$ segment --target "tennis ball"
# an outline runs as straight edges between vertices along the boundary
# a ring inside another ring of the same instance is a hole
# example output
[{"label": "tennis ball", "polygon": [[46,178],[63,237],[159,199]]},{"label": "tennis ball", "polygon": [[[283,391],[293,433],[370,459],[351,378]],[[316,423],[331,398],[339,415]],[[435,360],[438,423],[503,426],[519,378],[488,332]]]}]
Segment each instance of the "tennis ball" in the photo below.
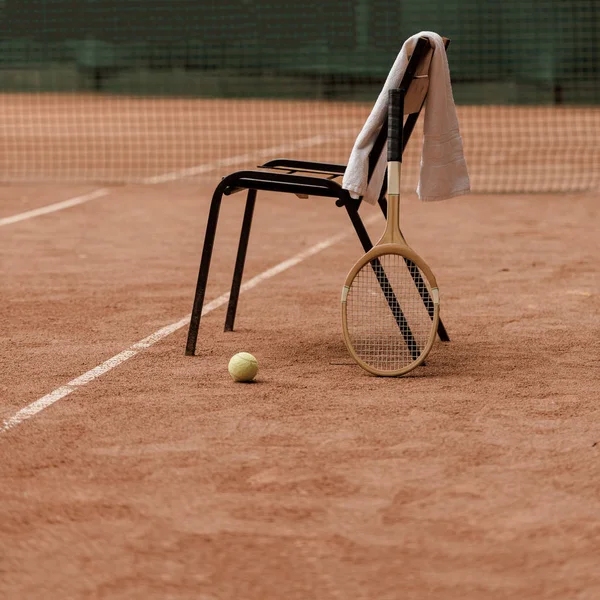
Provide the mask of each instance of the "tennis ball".
[{"label": "tennis ball", "polygon": [[241,352],[234,355],[230,360],[228,367],[229,372],[234,381],[243,382],[249,382],[254,379],[258,371],[258,364],[256,359],[253,355],[246,352]]}]

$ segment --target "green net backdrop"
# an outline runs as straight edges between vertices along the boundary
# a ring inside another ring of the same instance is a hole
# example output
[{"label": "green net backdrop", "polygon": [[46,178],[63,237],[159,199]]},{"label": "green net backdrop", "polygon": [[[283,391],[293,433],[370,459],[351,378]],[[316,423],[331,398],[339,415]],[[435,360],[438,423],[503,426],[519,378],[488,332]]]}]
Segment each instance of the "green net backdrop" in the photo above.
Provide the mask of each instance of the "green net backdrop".
[{"label": "green net backdrop", "polygon": [[[596,0],[432,0],[428,3],[397,0],[311,1],[221,0],[217,3],[195,0],[27,0],[0,0],[0,181],[58,181],[137,182],[184,181],[201,176],[217,176],[279,156],[345,163],[360,129],[405,38],[421,30],[432,30],[450,38],[449,59],[454,91],[474,192],[532,192],[600,189],[600,3]],[[406,151],[404,186],[415,188],[420,149],[419,130]]]}]

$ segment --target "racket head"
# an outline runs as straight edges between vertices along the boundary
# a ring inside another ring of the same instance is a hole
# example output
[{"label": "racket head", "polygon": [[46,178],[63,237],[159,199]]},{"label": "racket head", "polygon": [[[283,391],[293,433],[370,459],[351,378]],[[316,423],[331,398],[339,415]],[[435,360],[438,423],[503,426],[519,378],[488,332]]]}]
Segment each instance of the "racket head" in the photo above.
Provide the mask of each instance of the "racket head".
[{"label": "racket head", "polygon": [[439,320],[439,292],[434,274],[423,259],[407,246],[396,244],[383,244],[373,248],[358,261],[347,276],[342,293],[342,325],[344,341],[350,354],[361,367],[372,374],[382,376],[398,376],[406,374],[424,361],[435,342]]}]

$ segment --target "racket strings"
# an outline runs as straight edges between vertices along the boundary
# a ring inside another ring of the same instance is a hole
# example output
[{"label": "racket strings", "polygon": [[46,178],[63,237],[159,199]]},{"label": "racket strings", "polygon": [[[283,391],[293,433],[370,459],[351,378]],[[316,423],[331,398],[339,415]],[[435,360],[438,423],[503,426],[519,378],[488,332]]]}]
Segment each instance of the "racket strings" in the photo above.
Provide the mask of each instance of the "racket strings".
[{"label": "racket strings", "polygon": [[347,298],[347,327],[352,346],[358,357],[371,367],[388,372],[403,369],[418,359],[427,347],[433,325],[434,305],[426,278],[416,264],[398,254],[384,254],[361,268],[351,283]]}]

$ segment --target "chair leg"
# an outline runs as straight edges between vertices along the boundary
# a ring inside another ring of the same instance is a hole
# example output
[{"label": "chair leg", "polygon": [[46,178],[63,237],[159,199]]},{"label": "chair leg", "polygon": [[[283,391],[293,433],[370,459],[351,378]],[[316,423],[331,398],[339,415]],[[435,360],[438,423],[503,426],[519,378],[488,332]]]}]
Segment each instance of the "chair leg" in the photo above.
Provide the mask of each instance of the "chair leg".
[{"label": "chair leg", "polygon": [[359,239],[364,249],[365,253],[372,249],[373,245],[371,240],[359,214],[356,205],[351,207],[347,203],[345,207]]},{"label": "chair leg", "polygon": [[257,192],[257,191],[249,188],[245,209],[233,277],[225,324],[224,331],[233,331],[241,285],[251,227]]},{"label": "chair leg", "polygon": [[186,355],[193,356],[195,352],[200,322],[203,306],[212,255],[218,220],[222,197],[222,192],[219,186],[214,192],[210,208],[206,230],[200,266],[192,311],[186,347]]},{"label": "chair leg", "polygon": [[[425,305],[429,313],[433,318],[433,302],[429,293],[423,281],[419,271],[411,261],[407,261],[407,266],[415,283]],[[442,342],[449,342],[450,340],[449,336],[441,318],[439,318],[437,332],[439,337]],[[380,207],[385,217],[387,217],[387,202],[385,198],[381,196],[378,201]]]}]

